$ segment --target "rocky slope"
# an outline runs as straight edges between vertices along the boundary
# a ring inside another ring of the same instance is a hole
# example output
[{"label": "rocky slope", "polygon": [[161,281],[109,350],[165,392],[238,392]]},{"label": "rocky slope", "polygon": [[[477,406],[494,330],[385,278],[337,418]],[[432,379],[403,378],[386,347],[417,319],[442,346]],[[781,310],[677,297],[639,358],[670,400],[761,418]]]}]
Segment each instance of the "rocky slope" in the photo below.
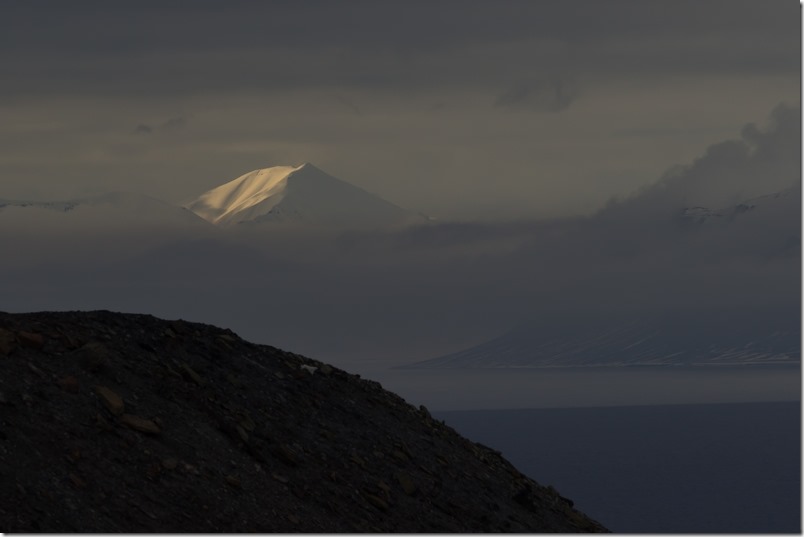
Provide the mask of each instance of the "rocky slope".
[{"label": "rocky slope", "polygon": [[574,509],[571,501],[525,477],[493,450],[472,442],[375,383],[297,354],[244,341],[228,330],[184,321],[165,321],[149,316],[99,311],[0,315],[0,532],[201,532],[573,532],[606,531],[601,525]]}]

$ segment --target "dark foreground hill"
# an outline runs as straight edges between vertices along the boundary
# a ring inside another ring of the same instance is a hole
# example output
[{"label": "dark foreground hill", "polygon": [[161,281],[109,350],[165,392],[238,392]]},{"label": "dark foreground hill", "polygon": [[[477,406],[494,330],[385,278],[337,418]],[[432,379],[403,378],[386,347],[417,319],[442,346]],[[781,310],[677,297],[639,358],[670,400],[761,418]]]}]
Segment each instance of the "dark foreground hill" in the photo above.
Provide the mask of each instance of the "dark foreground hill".
[{"label": "dark foreground hill", "polygon": [[322,363],[274,348],[245,342],[229,330],[183,321],[164,321],[151,316],[100,312],[0,314],[0,532],[423,532],[569,532],[606,531],[603,527],[573,508],[571,501],[527,478],[493,450],[470,441],[381,386]]}]

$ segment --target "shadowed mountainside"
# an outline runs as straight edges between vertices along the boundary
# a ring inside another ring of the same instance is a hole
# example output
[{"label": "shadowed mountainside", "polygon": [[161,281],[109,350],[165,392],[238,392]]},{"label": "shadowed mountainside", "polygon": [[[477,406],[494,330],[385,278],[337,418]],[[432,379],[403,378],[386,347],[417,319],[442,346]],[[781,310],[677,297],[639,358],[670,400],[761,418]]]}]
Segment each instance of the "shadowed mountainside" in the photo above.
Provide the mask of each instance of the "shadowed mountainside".
[{"label": "shadowed mountainside", "polygon": [[50,313],[0,314],[0,530],[16,532],[473,532],[568,532],[607,531],[573,507],[573,502],[524,476],[492,449],[472,442],[380,386],[320,362],[268,346],[246,342],[227,329],[182,321],[164,321],[151,316],[94,311]]}]

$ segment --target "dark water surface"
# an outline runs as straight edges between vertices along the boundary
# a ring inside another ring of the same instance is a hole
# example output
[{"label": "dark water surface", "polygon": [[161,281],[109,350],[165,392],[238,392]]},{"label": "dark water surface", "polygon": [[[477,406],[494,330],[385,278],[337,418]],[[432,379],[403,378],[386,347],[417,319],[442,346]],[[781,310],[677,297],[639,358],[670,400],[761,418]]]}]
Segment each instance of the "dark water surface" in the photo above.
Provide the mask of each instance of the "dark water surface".
[{"label": "dark water surface", "polygon": [[469,438],[500,450],[516,467],[540,483],[555,486],[561,494],[575,501],[575,506],[617,533],[754,533],[801,533],[801,411],[799,402],[785,402],[501,410],[442,411],[432,413]]}]

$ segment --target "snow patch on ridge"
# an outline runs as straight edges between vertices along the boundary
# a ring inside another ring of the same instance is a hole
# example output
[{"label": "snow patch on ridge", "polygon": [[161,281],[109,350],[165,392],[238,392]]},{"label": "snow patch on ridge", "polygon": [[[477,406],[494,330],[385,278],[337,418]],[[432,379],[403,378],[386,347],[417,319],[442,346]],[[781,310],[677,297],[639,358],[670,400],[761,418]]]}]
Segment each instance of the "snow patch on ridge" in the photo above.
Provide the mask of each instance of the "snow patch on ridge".
[{"label": "snow patch on ridge", "polygon": [[251,220],[268,213],[284,198],[288,177],[305,166],[279,166],[251,171],[225,184],[208,191],[186,207],[204,219],[216,225],[225,225],[245,220]]}]

